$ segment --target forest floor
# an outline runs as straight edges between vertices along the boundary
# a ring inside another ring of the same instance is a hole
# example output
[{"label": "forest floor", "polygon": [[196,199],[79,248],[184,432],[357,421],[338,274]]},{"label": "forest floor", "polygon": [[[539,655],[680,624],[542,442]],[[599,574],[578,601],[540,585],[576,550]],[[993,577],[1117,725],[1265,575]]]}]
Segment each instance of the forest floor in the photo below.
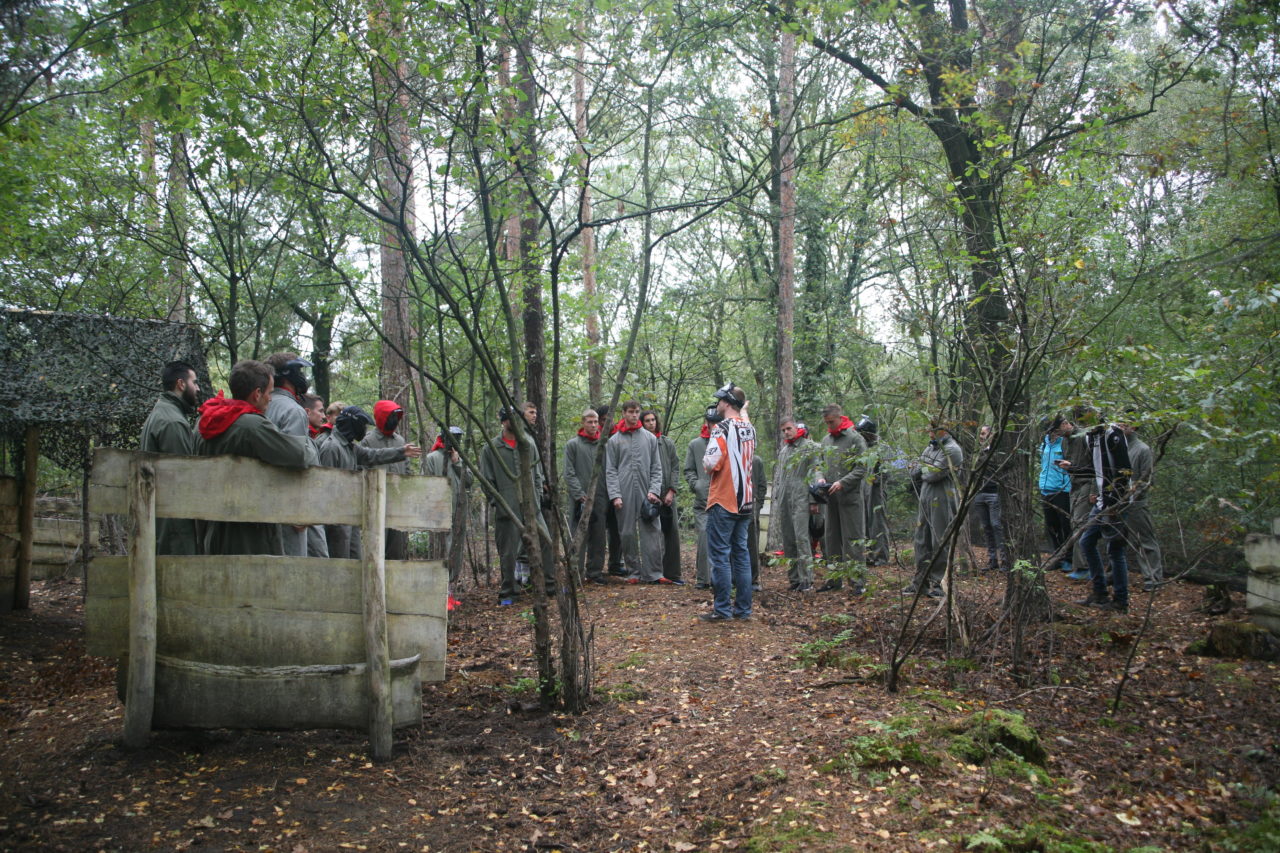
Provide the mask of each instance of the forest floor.
[{"label": "forest floor", "polygon": [[[125,750],[113,661],[85,655],[81,583],[68,580],[35,583],[31,610],[0,615],[0,850],[478,850],[1004,850],[1261,849],[1274,842],[1275,792],[1280,784],[1280,666],[1187,656],[1183,649],[1216,619],[1242,619],[1242,609],[1212,619],[1201,614],[1202,589],[1179,583],[1136,599],[1128,616],[1071,606],[1086,590],[1057,573],[1049,579],[1056,619],[1030,633],[1034,680],[1022,687],[1010,676],[1007,632],[966,658],[947,654],[943,618],[930,622],[895,694],[883,689],[883,663],[909,600],[899,595],[906,572],[880,568],[868,593],[787,593],[784,570],[766,566],[753,620],[723,624],[701,623],[710,595],[693,587],[613,585],[588,588],[582,612],[594,632],[596,703],[582,716],[542,712],[533,689],[532,632],[527,606],[499,608],[491,589],[464,591],[450,627],[446,681],[424,686],[424,723],[396,733],[394,760],[375,765],[360,732],[156,732],[147,749]],[[988,742],[965,755],[950,724],[989,709],[1019,712],[1036,731],[1047,757],[1042,768]],[[960,601],[975,635],[992,623],[1003,591],[1004,576],[982,573],[959,576]],[[1119,709],[1110,708],[1132,652]],[[934,604],[911,619],[918,626],[928,620]],[[1140,634],[1150,601],[1150,628]]]}]

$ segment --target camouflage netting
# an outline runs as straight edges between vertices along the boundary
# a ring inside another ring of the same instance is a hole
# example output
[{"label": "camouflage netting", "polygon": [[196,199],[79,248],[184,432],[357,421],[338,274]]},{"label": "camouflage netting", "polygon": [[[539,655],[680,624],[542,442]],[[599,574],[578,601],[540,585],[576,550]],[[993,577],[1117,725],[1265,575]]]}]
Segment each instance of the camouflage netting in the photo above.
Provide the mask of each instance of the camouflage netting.
[{"label": "camouflage netting", "polygon": [[160,375],[164,364],[177,359],[193,365],[204,388],[210,385],[199,333],[195,327],[158,321],[9,309],[0,311],[0,440],[18,448],[14,458],[21,459],[21,443],[28,426],[41,428],[40,453],[63,468],[87,471],[93,446],[136,447],[140,430],[160,391]]}]

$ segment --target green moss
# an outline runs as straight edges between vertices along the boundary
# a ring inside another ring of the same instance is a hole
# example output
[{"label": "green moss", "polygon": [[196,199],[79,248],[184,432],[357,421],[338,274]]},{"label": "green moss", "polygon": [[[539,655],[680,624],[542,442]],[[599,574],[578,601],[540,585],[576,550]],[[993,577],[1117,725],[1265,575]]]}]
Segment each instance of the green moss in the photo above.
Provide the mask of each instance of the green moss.
[{"label": "green moss", "polygon": [[834,833],[817,829],[810,821],[809,817],[797,811],[784,811],[756,828],[743,845],[743,849],[752,853],[795,853],[834,839]]},{"label": "green moss", "polygon": [[1083,838],[1072,836],[1053,826],[1039,823],[1033,823],[1017,829],[1002,827],[980,830],[961,839],[962,849],[984,853],[1060,853],[1110,853],[1111,848],[1106,845]]},{"label": "green moss", "polygon": [[917,719],[913,717],[898,717],[886,723],[874,722],[870,724],[874,732],[847,740],[841,754],[819,766],[825,772],[844,772],[855,773],[862,770],[871,770],[908,765],[929,767],[938,764],[938,757],[928,745],[921,740],[922,730]]},{"label": "green moss", "polygon": [[946,727],[952,735],[948,751],[965,761],[974,764],[982,764],[992,758],[1016,757],[1032,764],[1043,766],[1047,757],[1036,732],[1020,714],[996,709],[992,709],[973,714]]}]

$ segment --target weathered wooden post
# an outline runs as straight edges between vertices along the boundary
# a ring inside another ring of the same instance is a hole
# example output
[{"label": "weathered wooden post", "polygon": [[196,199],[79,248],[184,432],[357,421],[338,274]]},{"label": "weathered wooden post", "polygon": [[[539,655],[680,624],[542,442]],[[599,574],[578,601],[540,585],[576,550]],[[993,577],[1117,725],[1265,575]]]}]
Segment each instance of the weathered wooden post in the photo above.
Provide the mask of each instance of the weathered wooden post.
[{"label": "weathered wooden post", "polygon": [[12,605],[14,609],[24,610],[30,607],[30,585],[35,533],[35,504],[38,482],[38,466],[40,430],[32,425],[25,430],[24,443],[24,461],[19,510],[20,540],[15,572]]},{"label": "weathered wooden post", "polygon": [[1280,637],[1280,517],[1272,521],[1271,534],[1250,533],[1246,538],[1244,549],[1246,559],[1250,566],[1247,584],[1247,607],[1252,621]]},{"label": "weathered wooden post", "polygon": [[129,659],[125,702],[124,743],[131,748],[145,746],[149,739],[154,707],[157,628],[156,603],[156,560],[155,469],[150,460],[135,456],[130,465],[129,499],[130,517],[129,566]]},{"label": "weathered wooden post", "polygon": [[362,579],[363,612],[369,684],[371,757],[378,762],[392,758],[393,713],[390,659],[387,628],[385,563],[385,537],[387,474],[384,466],[366,470],[364,477],[364,490]]}]

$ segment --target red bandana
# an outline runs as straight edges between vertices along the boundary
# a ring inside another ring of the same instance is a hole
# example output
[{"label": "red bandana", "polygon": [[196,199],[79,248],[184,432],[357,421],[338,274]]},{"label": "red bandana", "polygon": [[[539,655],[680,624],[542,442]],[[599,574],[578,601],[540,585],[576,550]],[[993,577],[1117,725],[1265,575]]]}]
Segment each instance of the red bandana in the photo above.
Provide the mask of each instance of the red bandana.
[{"label": "red bandana", "polygon": [[514,449],[516,446],[516,438],[509,438],[504,435],[500,436],[503,442],[510,448]]},{"label": "red bandana", "polygon": [[836,428],[827,430],[832,437],[837,437],[845,431],[854,427],[854,423],[849,419],[847,415],[842,415],[840,424]]},{"label": "red bandana", "polygon": [[587,441],[594,443],[599,439],[600,435],[598,432],[593,436],[586,433],[585,429],[581,428],[577,431],[577,435]]},{"label": "red bandana", "polygon": [[621,433],[632,432],[642,428],[642,423],[638,421],[634,426],[627,427],[625,419],[618,421],[613,430],[614,433]]},{"label": "red bandana", "polygon": [[261,412],[246,401],[225,398],[224,391],[220,390],[217,396],[205,401],[200,408],[199,431],[204,439],[209,440],[225,432],[241,415],[252,414],[262,416]]},{"label": "red bandana", "polygon": [[700,433],[700,437],[705,439],[709,439],[711,434],[710,429],[710,425],[704,422],[701,429]]},{"label": "red bandana", "polygon": [[430,448],[429,452],[433,452],[440,449],[444,448],[443,435],[438,436],[434,443]]}]

